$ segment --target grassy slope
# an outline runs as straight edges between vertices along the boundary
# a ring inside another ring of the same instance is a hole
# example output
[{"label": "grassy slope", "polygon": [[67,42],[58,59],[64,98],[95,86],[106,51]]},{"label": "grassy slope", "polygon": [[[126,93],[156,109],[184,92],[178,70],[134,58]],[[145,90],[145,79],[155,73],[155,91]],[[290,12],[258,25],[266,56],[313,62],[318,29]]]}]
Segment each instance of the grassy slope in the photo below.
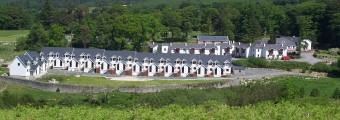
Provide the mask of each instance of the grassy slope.
[{"label": "grassy slope", "polygon": [[0,30],[0,41],[13,42],[14,42],[18,39],[16,38],[23,37],[24,37],[28,35],[29,31],[27,30]]},{"label": "grassy slope", "polygon": [[313,79],[302,77],[279,77],[281,78],[275,78],[281,82],[287,82],[292,83],[299,88],[303,87],[305,91],[305,96],[309,96],[312,90],[312,89],[316,88],[319,90],[321,98],[322,97],[329,97],[332,95],[336,88],[339,88],[340,90],[340,78],[325,78]]},{"label": "grassy slope", "polygon": [[0,58],[4,59],[6,61],[11,61],[13,60],[15,56],[20,55],[25,53],[25,51],[14,51],[15,47],[14,45],[0,45]]},{"label": "grassy slope", "polygon": [[[0,30],[0,43],[3,42],[14,42],[20,37],[24,37],[28,35],[29,31],[27,30]],[[5,59],[5,61],[10,61],[16,56],[24,53],[24,51],[20,51],[18,52],[14,51],[15,47],[15,45],[13,44],[8,45],[4,45],[0,44],[0,58]]]},{"label": "grassy slope", "polygon": [[40,109],[29,107],[18,107],[7,110],[0,110],[0,117],[4,119],[77,119],[156,119],[154,120],[163,119],[232,119],[299,119],[297,120],[306,119],[340,119],[340,115],[338,112],[340,106],[307,104],[306,105],[284,102],[276,104],[267,102],[254,105],[249,105],[242,107],[225,105],[220,103],[209,102],[205,104],[197,106],[187,106],[171,105],[156,109],[143,106],[139,106],[132,109],[119,109],[113,108],[91,107],[82,106],[68,107],[45,107]]},{"label": "grassy slope", "polygon": [[55,99],[69,97],[78,98],[82,98],[84,97],[78,94],[62,93],[50,92],[42,91],[26,87],[11,83],[1,82],[0,83],[0,93],[1,95],[3,91],[6,90],[11,94],[13,94],[17,96],[21,96],[25,94],[29,94],[30,95],[36,99]]},{"label": "grassy slope", "polygon": [[[225,80],[161,80],[141,81],[121,81],[109,80],[103,77],[91,77],[83,76],[79,77],[69,76],[56,76],[58,77],[54,77],[56,80],[60,80],[62,84],[72,84],[85,85],[104,86],[112,86],[116,87],[131,86],[137,86],[156,85],[175,84],[188,84],[199,83],[216,82],[227,81]],[[53,78],[53,77],[47,77],[49,78],[44,78],[39,81],[46,81],[49,79]]]}]

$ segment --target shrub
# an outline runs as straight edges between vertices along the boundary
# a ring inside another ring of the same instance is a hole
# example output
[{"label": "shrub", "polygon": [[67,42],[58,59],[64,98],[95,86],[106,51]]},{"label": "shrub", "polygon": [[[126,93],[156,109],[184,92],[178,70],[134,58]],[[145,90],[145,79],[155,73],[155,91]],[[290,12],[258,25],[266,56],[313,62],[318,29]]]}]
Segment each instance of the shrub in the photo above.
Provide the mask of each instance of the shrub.
[{"label": "shrub", "polygon": [[332,48],[328,50],[328,54],[333,55],[338,55],[339,49],[340,48]]},{"label": "shrub", "polygon": [[310,96],[313,97],[318,97],[319,95],[319,90],[315,88],[314,88],[311,93]]},{"label": "shrub", "polygon": [[312,65],[311,70],[319,72],[332,72],[332,67],[323,62],[317,62],[319,63],[314,63],[316,64]]},{"label": "shrub", "polygon": [[7,91],[4,91],[1,97],[4,107],[15,107],[18,103],[18,98],[15,96],[11,94]]},{"label": "shrub", "polygon": [[249,58],[248,61],[250,63],[251,67],[253,67],[266,68],[268,64],[268,63],[265,59],[261,58]]},{"label": "shrub", "polygon": [[36,100],[30,95],[29,94],[25,94],[19,98],[19,103],[22,105],[28,105],[28,104],[32,105],[36,104]]},{"label": "shrub", "polygon": [[301,87],[299,91],[300,97],[301,98],[303,98],[305,93],[305,91],[303,87]]},{"label": "shrub", "polygon": [[340,92],[338,88],[337,87],[332,95],[332,98],[336,99],[340,99]]}]

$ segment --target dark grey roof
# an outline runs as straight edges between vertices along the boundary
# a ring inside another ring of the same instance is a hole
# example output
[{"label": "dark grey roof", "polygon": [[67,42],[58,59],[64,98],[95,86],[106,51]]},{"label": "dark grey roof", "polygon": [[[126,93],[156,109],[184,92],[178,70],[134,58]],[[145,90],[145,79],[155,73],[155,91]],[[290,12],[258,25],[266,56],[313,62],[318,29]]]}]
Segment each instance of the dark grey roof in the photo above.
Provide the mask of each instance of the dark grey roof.
[{"label": "dark grey roof", "polygon": [[299,41],[300,37],[291,36],[293,37],[289,36],[282,36],[279,38],[284,38],[289,40],[293,42],[294,43],[296,44],[294,45],[298,45],[301,43]]},{"label": "dark grey roof", "polygon": [[246,48],[251,47],[251,44],[249,43],[239,43],[241,44],[237,44],[237,48]]},{"label": "dark grey roof", "polygon": [[230,40],[229,39],[228,36],[197,36],[197,40],[200,41],[217,41],[222,42],[222,41],[226,42]]},{"label": "dark grey roof", "polygon": [[245,70],[245,67],[241,66],[233,66],[232,68],[235,70]]},{"label": "dark grey roof", "polygon": [[31,65],[30,71],[35,71],[37,69],[38,65],[38,64],[34,65]]},{"label": "dark grey roof", "polygon": [[[91,49],[69,48],[64,49],[62,48],[58,48],[46,49],[47,48],[43,49],[43,53],[47,53],[51,52],[56,53],[64,53],[65,51],[69,51],[72,49],[74,55],[78,56],[82,53],[86,55],[89,54],[92,56],[99,54],[103,54],[106,58],[106,61],[110,61],[112,56],[121,57],[124,62],[129,56],[133,58],[133,59],[137,58],[139,62],[144,60],[146,58],[150,59],[152,58],[156,64],[162,58],[165,60],[169,59],[172,64],[176,59],[185,60],[186,60],[188,64],[190,62],[195,59],[198,61],[201,59],[202,63],[206,63],[210,60],[214,62],[216,61],[220,63],[221,64],[227,61],[231,62],[231,56],[213,55],[209,55],[189,54],[175,54],[165,53],[167,54],[161,53],[143,53],[132,51],[115,51],[100,49]],[[62,50],[60,51],[57,50]]]},{"label": "dark grey roof", "polygon": [[16,57],[20,60],[18,61],[20,61],[25,65],[23,66],[27,66],[27,62],[30,61],[31,63],[32,64],[33,64],[33,60],[27,55],[20,55]]},{"label": "dark grey roof", "polygon": [[255,42],[252,44],[263,44],[261,45],[265,44],[268,44],[268,41],[271,39],[269,38],[262,38],[262,39]]},{"label": "dark grey roof", "polygon": [[220,46],[223,48],[226,47],[232,47],[233,44],[229,43],[219,43],[215,45]]},{"label": "dark grey roof", "polygon": [[73,52],[73,48],[69,47],[43,47],[42,50],[43,55],[46,59],[49,53],[51,53],[56,54],[54,53],[59,53],[60,56],[62,56],[67,52],[71,54]]},{"label": "dark grey roof", "polygon": [[178,48],[185,49],[189,49],[193,48],[197,49],[206,48],[206,49],[217,48],[214,44],[203,44],[191,43],[189,44],[185,43],[183,44],[173,44],[170,46],[169,47],[170,50]]},{"label": "dark grey roof", "polygon": [[267,44],[263,47],[266,49],[284,49],[286,46],[283,45],[282,47],[282,44]]},{"label": "dark grey roof", "polygon": [[39,53],[35,51],[33,51],[25,53],[26,56],[27,54],[30,58],[35,59],[40,57]]},{"label": "dark grey roof", "polygon": [[296,43],[288,39],[284,38],[276,38],[276,44],[283,44],[285,46],[292,46],[296,45]]}]

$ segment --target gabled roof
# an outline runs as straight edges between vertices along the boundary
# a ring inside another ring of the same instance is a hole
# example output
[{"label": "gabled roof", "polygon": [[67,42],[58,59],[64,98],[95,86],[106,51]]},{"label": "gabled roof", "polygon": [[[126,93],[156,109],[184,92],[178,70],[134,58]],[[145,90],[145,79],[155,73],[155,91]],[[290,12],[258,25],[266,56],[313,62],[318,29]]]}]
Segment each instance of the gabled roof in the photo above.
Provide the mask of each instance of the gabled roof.
[{"label": "gabled roof", "polygon": [[200,41],[210,41],[213,42],[211,41],[224,42],[228,42],[229,40],[228,36],[197,36],[197,40]]},{"label": "gabled roof", "polygon": [[35,51],[30,51],[32,52],[27,52],[23,55],[27,55],[32,59],[39,58],[40,57],[39,53]]},{"label": "gabled roof", "polygon": [[[169,51],[170,50],[178,48],[183,49],[189,49],[193,48],[198,49],[204,48],[206,49],[217,48],[216,45],[212,44],[205,44],[189,43],[190,44],[186,43],[179,44],[171,43],[173,44],[169,46]],[[169,45],[166,45],[164,46],[168,46]]]},{"label": "gabled roof", "polygon": [[276,44],[283,44],[285,46],[296,46],[296,43],[288,39],[284,38],[276,38]]}]

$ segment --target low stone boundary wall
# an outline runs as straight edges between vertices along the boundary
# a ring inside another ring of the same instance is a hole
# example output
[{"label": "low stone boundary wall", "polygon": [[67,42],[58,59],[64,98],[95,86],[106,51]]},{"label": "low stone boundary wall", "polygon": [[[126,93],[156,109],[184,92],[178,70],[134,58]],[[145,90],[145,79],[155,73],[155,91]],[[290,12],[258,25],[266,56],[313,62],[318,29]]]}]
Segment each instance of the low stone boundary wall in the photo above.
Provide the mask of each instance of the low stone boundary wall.
[{"label": "low stone boundary wall", "polygon": [[232,80],[224,82],[207,83],[187,84],[182,84],[160,85],[151,86],[131,87],[119,87],[121,88],[109,87],[89,86],[75,85],[57,84],[41,82],[28,80],[17,78],[13,78],[5,76],[0,76],[0,81],[8,82],[17,84],[40,90],[52,92],[56,92],[59,87],[60,92],[67,93],[92,93],[107,92],[117,90],[124,92],[141,93],[158,92],[163,90],[172,89],[191,89],[195,88],[198,89],[219,88],[223,88],[233,86],[240,85],[240,81],[238,80]]},{"label": "low stone boundary wall", "polygon": [[113,87],[106,87],[88,86],[75,85],[57,84],[49,83],[34,81],[22,79],[17,78],[13,78],[5,76],[0,76],[0,81],[1,81],[18,84],[24,86],[44,91],[55,92],[59,89],[60,92],[71,93],[97,93],[101,92],[117,90]]}]

